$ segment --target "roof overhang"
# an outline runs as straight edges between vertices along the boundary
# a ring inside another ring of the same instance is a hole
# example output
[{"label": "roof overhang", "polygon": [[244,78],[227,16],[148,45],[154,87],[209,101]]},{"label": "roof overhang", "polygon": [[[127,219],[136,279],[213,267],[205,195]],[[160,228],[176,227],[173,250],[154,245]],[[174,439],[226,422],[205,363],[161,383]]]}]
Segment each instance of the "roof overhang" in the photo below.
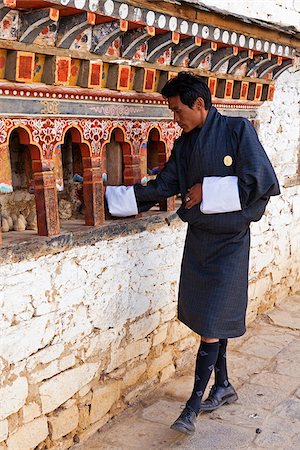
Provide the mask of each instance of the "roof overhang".
[{"label": "roof overhang", "polygon": [[205,77],[215,98],[228,100],[260,102],[273,99],[274,80],[293,65],[300,43],[298,30],[283,28],[275,25],[209,8],[199,2],[170,0],[166,1],[62,0],[43,1],[39,0],[3,0],[0,4],[0,55],[5,62],[5,68],[0,69],[0,77],[13,82],[38,83],[59,86],[78,86],[83,88],[152,93],[159,92],[165,81],[182,70],[191,70]]}]

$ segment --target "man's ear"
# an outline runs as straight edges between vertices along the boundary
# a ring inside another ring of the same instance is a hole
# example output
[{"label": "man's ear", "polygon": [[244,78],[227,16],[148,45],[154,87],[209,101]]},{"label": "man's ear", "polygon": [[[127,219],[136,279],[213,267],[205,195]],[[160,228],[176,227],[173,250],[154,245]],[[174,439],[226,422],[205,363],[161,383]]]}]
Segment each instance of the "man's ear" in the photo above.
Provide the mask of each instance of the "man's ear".
[{"label": "man's ear", "polygon": [[205,107],[204,102],[204,100],[200,97],[198,97],[196,101],[196,106],[199,111]]}]

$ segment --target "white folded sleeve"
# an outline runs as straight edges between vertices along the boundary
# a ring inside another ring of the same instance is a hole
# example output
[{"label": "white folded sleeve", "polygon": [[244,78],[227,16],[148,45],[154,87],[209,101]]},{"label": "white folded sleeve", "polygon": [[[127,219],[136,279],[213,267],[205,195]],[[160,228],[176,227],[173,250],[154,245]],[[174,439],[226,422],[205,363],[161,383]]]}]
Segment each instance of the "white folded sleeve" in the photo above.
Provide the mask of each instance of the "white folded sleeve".
[{"label": "white folded sleeve", "polygon": [[139,214],[138,213],[138,209],[133,186],[107,186],[105,194],[110,214],[117,217],[125,217]]},{"label": "white folded sleeve", "polygon": [[238,176],[227,176],[225,177],[204,177],[202,189],[202,202],[200,205],[200,210],[205,214],[211,214],[231,212],[242,210],[240,201],[238,183]]}]

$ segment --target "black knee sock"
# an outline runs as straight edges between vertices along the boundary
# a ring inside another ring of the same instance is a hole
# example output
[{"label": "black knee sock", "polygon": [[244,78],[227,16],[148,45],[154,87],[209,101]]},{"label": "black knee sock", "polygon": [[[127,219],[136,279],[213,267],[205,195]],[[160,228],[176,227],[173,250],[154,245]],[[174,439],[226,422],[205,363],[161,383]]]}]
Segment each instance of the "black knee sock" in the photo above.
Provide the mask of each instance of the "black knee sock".
[{"label": "black knee sock", "polygon": [[186,405],[190,406],[198,415],[200,409],[200,405],[202,398],[204,392],[218,357],[219,349],[219,342],[209,343],[201,342],[198,352],[196,361],[195,378],[194,386],[192,394]]},{"label": "black knee sock", "polygon": [[219,352],[217,360],[215,366],[215,385],[219,386],[226,387],[229,385],[227,369],[226,353],[227,343],[227,339],[220,339],[219,342]]}]

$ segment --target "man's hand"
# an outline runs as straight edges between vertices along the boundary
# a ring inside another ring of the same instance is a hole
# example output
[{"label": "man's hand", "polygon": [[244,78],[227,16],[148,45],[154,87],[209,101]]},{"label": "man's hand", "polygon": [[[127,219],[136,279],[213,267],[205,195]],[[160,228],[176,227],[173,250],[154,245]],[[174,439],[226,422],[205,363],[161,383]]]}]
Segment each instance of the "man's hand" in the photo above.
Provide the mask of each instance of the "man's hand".
[{"label": "man's hand", "polygon": [[186,195],[185,198],[185,206],[187,209],[191,209],[194,206],[201,203],[202,201],[202,185],[201,183],[197,183],[188,190]]}]

